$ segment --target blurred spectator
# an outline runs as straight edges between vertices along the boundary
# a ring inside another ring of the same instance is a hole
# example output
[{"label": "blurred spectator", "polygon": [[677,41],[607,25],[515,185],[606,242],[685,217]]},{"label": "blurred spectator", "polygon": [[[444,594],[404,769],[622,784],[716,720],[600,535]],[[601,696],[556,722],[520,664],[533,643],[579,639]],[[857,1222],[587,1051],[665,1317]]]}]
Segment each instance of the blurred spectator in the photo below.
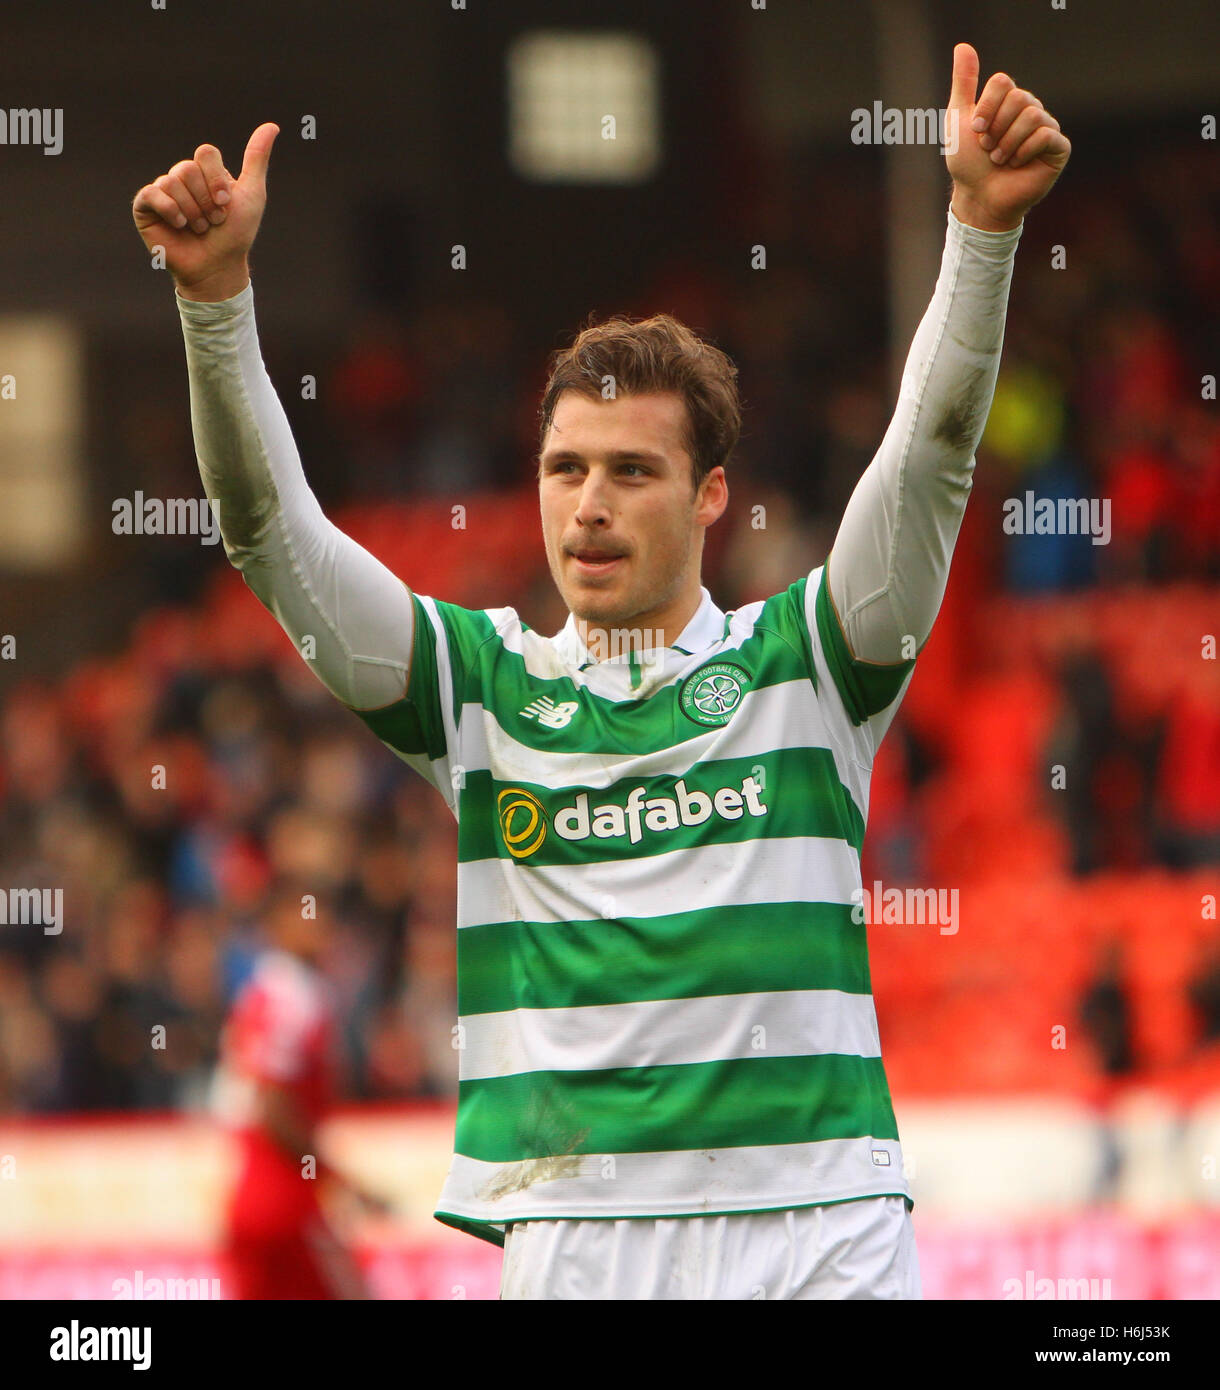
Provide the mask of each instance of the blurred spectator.
[{"label": "blurred spectator", "polygon": [[[1089,482],[1075,460],[1065,455],[1058,455],[1037,470],[1027,473],[1014,487],[1011,496],[1021,502],[1024,531],[1004,536],[1008,587],[1015,593],[1065,592],[1086,587],[1096,579],[1098,548],[1078,511],[1074,515],[1074,529],[1057,529],[1043,534],[1031,529],[1035,523],[1026,506],[1026,492],[1032,492],[1036,504],[1046,499],[1058,505],[1061,500],[1090,499]],[[1094,518],[1090,505],[1088,524],[1092,525]]]},{"label": "blurred spectator", "polygon": [[1091,1200],[1100,1203],[1114,1200],[1122,1175],[1123,1157],[1113,1117],[1113,1110],[1135,1068],[1128,994],[1123,978],[1121,945],[1112,939],[1104,948],[1098,972],[1086,989],[1079,1005],[1079,1017],[1096,1051],[1101,1080],[1095,1095],[1100,1155]]},{"label": "blurred spectator", "polygon": [[1057,673],[1064,705],[1046,756],[1050,765],[1064,768],[1064,785],[1050,803],[1057,808],[1073,846],[1073,872],[1083,875],[1109,868],[1138,868],[1151,858],[1152,814],[1159,728],[1140,729],[1119,706],[1113,675],[1094,646],[1077,638],[1077,645],[1063,653]]},{"label": "blurred spectator", "polygon": [[1168,708],[1165,751],[1160,773],[1161,850],[1166,862],[1175,868],[1188,869],[1196,866],[1220,864],[1220,660],[1200,660],[1195,680],[1182,682]]},{"label": "blurred spectator", "polygon": [[1196,970],[1188,984],[1188,997],[1196,1012],[1199,1031],[1197,1041],[1200,1047],[1207,1048],[1220,1042],[1220,941],[1212,940],[1201,954]]}]

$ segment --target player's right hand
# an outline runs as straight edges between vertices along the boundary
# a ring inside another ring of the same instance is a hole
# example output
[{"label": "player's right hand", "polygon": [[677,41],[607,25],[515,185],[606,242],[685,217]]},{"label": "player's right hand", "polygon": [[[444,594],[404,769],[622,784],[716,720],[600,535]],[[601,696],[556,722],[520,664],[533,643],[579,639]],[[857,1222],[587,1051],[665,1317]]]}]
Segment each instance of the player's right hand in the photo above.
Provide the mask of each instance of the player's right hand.
[{"label": "player's right hand", "polygon": [[181,161],[135,194],[132,210],[136,227],[150,253],[163,246],[165,265],[178,286],[195,297],[226,298],[239,291],[247,281],[246,256],[257,234],[266,204],[266,175],[271,149],[280,128],[273,123],[263,123],[252,134],[246,147],[240,176],[235,179],[224,166],[219,150],[214,145],[199,145],[193,159]]}]

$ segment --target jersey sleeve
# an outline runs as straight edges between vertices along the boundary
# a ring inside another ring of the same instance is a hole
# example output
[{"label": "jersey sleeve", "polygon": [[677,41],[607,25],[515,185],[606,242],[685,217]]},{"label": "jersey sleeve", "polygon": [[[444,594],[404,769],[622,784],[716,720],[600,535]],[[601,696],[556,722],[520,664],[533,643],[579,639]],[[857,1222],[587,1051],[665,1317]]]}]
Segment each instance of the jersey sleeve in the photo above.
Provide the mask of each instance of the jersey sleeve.
[{"label": "jersey sleeve", "polygon": [[793,602],[800,607],[800,619],[808,640],[807,655],[824,720],[835,743],[855,762],[870,770],[880,743],[891,724],[914,673],[915,658],[883,666],[856,659],[849,648],[829,590],[824,564],[793,586]]},{"label": "jersey sleeve", "polygon": [[456,815],[464,771],[459,754],[459,730],[466,705],[481,703],[477,675],[477,652],[495,629],[490,615],[413,593],[414,615],[410,676],[404,697],[380,709],[354,711],[377,737],[440,792]]}]

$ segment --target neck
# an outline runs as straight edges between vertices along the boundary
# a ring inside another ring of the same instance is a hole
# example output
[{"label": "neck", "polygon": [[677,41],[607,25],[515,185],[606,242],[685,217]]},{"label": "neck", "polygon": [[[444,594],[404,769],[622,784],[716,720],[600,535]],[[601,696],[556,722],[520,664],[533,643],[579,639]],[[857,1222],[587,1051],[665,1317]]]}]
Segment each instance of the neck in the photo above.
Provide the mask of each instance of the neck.
[{"label": "neck", "polygon": [[668,604],[619,623],[576,618],[576,628],[592,658],[599,662],[637,650],[672,646],[698,610],[703,598],[697,577],[692,588]]}]

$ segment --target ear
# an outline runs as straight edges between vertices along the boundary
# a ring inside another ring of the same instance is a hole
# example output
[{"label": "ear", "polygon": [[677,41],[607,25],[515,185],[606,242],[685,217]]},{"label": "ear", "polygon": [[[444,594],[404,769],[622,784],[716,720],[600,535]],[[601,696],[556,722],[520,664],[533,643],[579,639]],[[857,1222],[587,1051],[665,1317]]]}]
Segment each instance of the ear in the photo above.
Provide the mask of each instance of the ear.
[{"label": "ear", "polygon": [[719,465],[709,471],[698,488],[696,495],[696,521],[706,527],[715,523],[726,510],[729,496],[724,466]]}]

